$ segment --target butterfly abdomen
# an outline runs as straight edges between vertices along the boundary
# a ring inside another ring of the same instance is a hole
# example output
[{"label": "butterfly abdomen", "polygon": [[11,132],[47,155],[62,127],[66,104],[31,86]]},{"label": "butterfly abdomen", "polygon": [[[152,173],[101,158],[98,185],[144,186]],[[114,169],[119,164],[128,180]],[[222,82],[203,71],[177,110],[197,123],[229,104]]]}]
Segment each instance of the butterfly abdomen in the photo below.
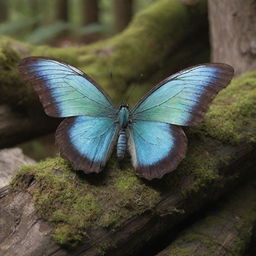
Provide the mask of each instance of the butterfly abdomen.
[{"label": "butterfly abdomen", "polygon": [[126,132],[125,129],[124,129],[120,130],[120,131],[117,143],[117,156],[118,160],[122,160],[124,158],[126,150],[127,144]]}]

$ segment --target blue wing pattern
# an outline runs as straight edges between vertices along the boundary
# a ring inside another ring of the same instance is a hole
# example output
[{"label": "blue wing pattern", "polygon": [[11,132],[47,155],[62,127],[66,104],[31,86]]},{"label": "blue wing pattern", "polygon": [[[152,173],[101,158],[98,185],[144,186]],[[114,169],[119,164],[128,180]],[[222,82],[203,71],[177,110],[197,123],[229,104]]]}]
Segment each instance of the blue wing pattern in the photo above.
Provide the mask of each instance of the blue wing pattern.
[{"label": "blue wing pattern", "polygon": [[56,142],[60,149],[61,156],[68,159],[71,163],[74,169],[79,170],[83,170],[85,173],[100,172],[108,159],[111,153],[116,140],[119,129],[113,119],[106,117],[100,117],[80,116],[76,117],[66,118],[59,126],[56,133]]},{"label": "blue wing pattern", "polygon": [[57,117],[66,117],[83,115],[94,116],[111,116],[115,115],[116,111],[108,96],[103,91],[93,80],[81,71],[74,67],[68,64],[51,59],[47,59],[42,57],[30,57],[23,59],[19,67],[20,71],[27,80],[33,84],[35,89],[39,95],[40,100],[42,103],[46,113],[50,116]]},{"label": "blue wing pattern", "polygon": [[184,157],[186,152],[187,144],[187,140],[182,128],[169,124],[160,122],[140,121],[136,120],[129,128],[129,150],[131,154],[134,167],[139,175],[149,180],[156,178],[161,178],[165,174],[175,169],[180,162]]},{"label": "blue wing pattern", "polygon": [[232,78],[234,72],[231,66],[224,64],[203,64],[186,69],[171,76],[163,81],[151,90],[135,107],[131,112],[132,118],[134,120],[143,120],[164,122],[167,123],[184,126],[195,125],[202,121],[204,115],[210,103],[218,92],[222,89],[226,87]]}]

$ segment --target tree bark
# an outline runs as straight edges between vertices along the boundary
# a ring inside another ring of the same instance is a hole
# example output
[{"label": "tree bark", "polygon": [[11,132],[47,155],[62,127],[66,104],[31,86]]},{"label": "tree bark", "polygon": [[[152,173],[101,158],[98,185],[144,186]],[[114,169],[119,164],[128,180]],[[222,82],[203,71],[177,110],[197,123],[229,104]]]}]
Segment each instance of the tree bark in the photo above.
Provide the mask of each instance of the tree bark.
[{"label": "tree bark", "polygon": [[82,13],[82,25],[87,25],[95,23],[99,23],[99,4],[98,0],[83,0],[82,3],[82,9],[80,10],[84,11]]},{"label": "tree bark", "polygon": [[[101,175],[85,175],[73,172],[67,162],[59,158],[46,160],[34,166],[23,168],[12,182],[13,192],[4,193],[0,201],[3,213],[1,223],[11,223],[1,235],[2,239],[0,246],[3,255],[12,256],[19,250],[19,256],[46,255],[56,256],[65,255],[103,255],[121,256],[141,254],[142,247],[166,232],[175,232],[175,226],[210,202],[215,201],[221,195],[225,194],[245,177],[254,172],[256,162],[255,135],[256,124],[252,118],[256,112],[256,79],[255,73],[249,73],[233,82],[226,90],[222,91],[208,112],[205,121],[201,126],[189,130],[189,147],[187,156],[177,170],[160,180],[149,182],[142,180],[135,175],[129,161],[125,161],[122,171],[117,166],[116,161],[112,159]],[[15,227],[15,233],[11,228],[14,223],[14,219],[22,224]],[[65,246],[61,248],[48,237],[51,233],[56,242]],[[21,215],[22,210],[26,213],[27,209],[32,209],[28,215]],[[30,250],[26,250],[26,244],[33,244]],[[68,251],[65,247],[74,248]]]},{"label": "tree bark", "polygon": [[56,0],[56,19],[61,21],[68,22],[68,2],[70,1],[66,0]]},{"label": "tree bark", "polygon": [[[96,80],[110,95],[117,104],[125,97],[125,92],[130,91],[126,89],[132,87],[137,97],[132,98],[128,103],[132,105],[151,87],[167,76],[183,67],[200,62],[206,62],[208,59],[208,34],[206,8],[206,1],[202,0],[196,5],[187,5],[180,2],[180,0],[160,0],[135,16],[130,27],[121,34],[108,40],[96,43],[90,46],[75,48],[62,49],[45,46],[32,46],[9,39],[3,38],[0,41],[0,46],[2,54],[0,57],[0,97],[3,104],[11,105],[19,115],[18,109],[23,108],[25,113],[40,109],[36,114],[38,118],[45,119],[45,114],[38,105],[38,98],[31,86],[23,82],[17,68],[20,58],[32,55],[46,56],[62,60],[79,67]],[[17,137],[15,130],[13,134],[9,134],[4,145],[13,145],[12,137]],[[31,134],[41,134],[44,132],[38,132],[38,127],[31,127]],[[24,118],[31,119],[30,115],[25,115]],[[110,70],[113,74],[113,79],[110,78]],[[143,78],[138,82],[139,78],[143,73]],[[45,131],[45,133],[49,132],[50,126]],[[51,126],[52,132],[56,126]],[[23,136],[19,137],[26,139],[29,137]]]},{"label": "tree bark", "polygon": [[[82,16],[82,24],[83,26],[87,26],[91,24],[99,24],[99,4],[98,0],[83,0],[82,2],[82,6],[81,10],[83,11]],[[87,43],[91,43],[96,41],[100,39],[100,34],[99,32],[95,32],[93,33],[87,34],[82,37],[83,41]]]},{"label": "tree bark", "polygon": [[7,21],[8,16],[8,12],[7,1],[3,0],[0,0],[0,22],[4,22]]},{"label": "tree bark", "polygon": [[223,62],[232,65],[235,69],[236,75],[250,70],[256,69],[256,43],[255,39],[256,29],[256,2],[253,0],[236,0],[232,1],[224,0],[209,0],[209,14],[210,28],[212,51],[212,61],[217,62]]},{"label": "tree bark", "polygon": [[130,22],[133,14],[133,7],[134,1],[132,0],[125,0],[127,1],[119,0],[115,0],[114,3],[115,24],[115,28],[116,32],[119,32],[125,29]]},{"label": "tree bark", "polygon": [[243,256],[247,248],[253,234],[253,228],[255,228],[256,218],[256,189],[255,184],[252,183],[244,188],[237,192],[228,199],[230,200],[222,202],[222,207],[219,207],[210,213],[210,215],[196,223],[193,226],[188,228],[173,241],[170,246],[167,247],[155,256],[178,256],[182,255],[195,256],[201,255],[214,256],[228,256],[237,255]]}]

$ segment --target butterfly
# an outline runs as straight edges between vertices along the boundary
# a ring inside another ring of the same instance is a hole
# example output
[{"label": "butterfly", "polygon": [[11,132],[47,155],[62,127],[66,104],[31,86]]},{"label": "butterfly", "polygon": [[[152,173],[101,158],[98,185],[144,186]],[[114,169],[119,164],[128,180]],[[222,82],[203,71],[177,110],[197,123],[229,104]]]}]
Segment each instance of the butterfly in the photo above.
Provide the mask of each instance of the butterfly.
[{"label": "butterfly", "polygon": [[87,173],[98,173],[102,170],[111,154],[115,143],[117,148],[117,157],[120,161],[125,156],[127,145],[131,156],[133,165],[138,175],[147,179],[161,178],[165,174],[174,170],[185,156],[187,147],[187,139],[182,127],[195,125],[201,122],[210,103],[219,91],[227,86],[233,77],[234,70],[230,65],[213,63],[197,65],[183,70],[168,77],[153,88],[130,110],[128,105],[121,105],[118,109],[114,106],[110,98],[96,82],[82,71],[66,63],[42,57],[29,57],[22,60],[19,67],[21,73],[27,81],[33,84],[47,115],[54,117],[65,117],[57,129],[56,134],[56,142],[59,147],[61,156],[69,160],[74,170],[81,170]]}]

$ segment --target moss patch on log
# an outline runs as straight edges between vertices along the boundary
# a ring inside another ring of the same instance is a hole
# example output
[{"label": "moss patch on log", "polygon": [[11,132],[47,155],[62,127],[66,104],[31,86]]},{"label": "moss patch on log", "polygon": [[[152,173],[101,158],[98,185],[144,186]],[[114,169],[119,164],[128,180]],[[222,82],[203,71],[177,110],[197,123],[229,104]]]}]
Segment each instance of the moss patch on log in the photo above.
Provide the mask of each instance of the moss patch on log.
[{"label": "moss patch on log", "polygon": [[[234,80],[225,90],[221,91],[206,115],[205,120],[200,128],[200,131],[206,134],[225,142],[236,144],[241,143],[256,143],[256,129],[255,125],[256,115],[256,72],[249,72]],[[249,132],[250,136],[247,136]],[[199,128],[195,128],[195,130]]]},{"label": "moss patch on log", "polygon": [[[54,237],[58,243],[74,246],[87,236],[94,227],[96,225],[101,227],[114,229],[121,225],[122,221],[135,215],[140,214],[149,209],[159,200],[159,193],[152,188],[147,186],[139,179],[135,175],[130,169],[122,170],[118,170],[114,161],[110,161],[107,170],[105,170],[107,176],[103,177],[97,177],[94,175],[87,177],[80,177],[72,170],[67,162],[61,158],[57,158],[47,160],[35,165],[22,168],[12,182],[13,189],[25,189],[32,181],[36,181],[36,186],[32,189],[36,207],[42,217],[52,223],[56,228],[54,233]],[[101,178],[103,182],[96,181]]]},{"label": "moss patch on log", "polygon": [[[216,100],[210,109],[202,126],[190,130],[189,137],[189,146],[187,155],[177,170],[158,181],[147,182],[137,177],[127,158],[122,169],[118,167],[115,159],[111,158],[103,172],[97,175],[85,175],[73,171],[67,162],[61,158],[49,159],[35,165],[22,168],[12,182],[13,188],[17,190],[28,188],[33,196],[36,206],[41,216],[55,226],[54,236],[57,242],[62,244],[75,245],[87,237],[89,239],[93,230],[99,228],[114,230],[118,229],[124,223],[136,216],[149,211],[153,214],[159,214],[155,209],[163,196],[169,193],[177,193],[186,198],[190,195],[199,192],[202,196],[206,195],[210,188],[224,185],[221,181],[223,177],[219,168],[227,166],[237,158],[236,152],[226,153],[225,147],[231,147],[226,141],[236,142],[242,139],[248,150],[252,145],[252,139],[255,135],[256,122],[250,122],[256,110],[255,99],[255,73],[250,73],[235,80]],[[184,214],[183,208],[178,210],[174,208],[167,211]],[[223,118],[224,111],[230,115],[229,119]],[[250,123],[243,127],[243,118]],[[225,126],[229,127],[230,123],[235,129],[227,128],[223,130]],[[237,177],[235,171],[231,176]],[[243,104],[238,101],[243,98]],[[246,106],[246,113],[244,113],[244,106]]]}]

